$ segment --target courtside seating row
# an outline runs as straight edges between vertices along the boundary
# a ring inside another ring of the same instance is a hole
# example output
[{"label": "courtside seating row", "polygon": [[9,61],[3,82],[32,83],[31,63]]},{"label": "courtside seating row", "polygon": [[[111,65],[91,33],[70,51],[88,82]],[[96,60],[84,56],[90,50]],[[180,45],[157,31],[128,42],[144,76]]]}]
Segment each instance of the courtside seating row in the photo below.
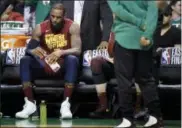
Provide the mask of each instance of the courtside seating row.
[{"label": "courtside seating row", "polygon": [[[2,111],[4,107],[5,113],[9,113],[10,109],[6,110],[7,105],[14,108],[13,113],[22,109],[22,104],[24,104],[23,97],[22,86],[20,81],[19,72],[19,65],[13,66],[7,66],[3,64],[5,61],[6,53],[1,55],[1,105]],[[166,68],[161,68],[160,77],[164,84],[160,84],[158,85],[162,109],[165,112],[169,112],[168,108],[169,109],[177,110],[177,112],[171,112],[174,114],[181,114],[176,108],[180,108],[180,91],[181,85],[180,81],[181,77],[181,67],[164,67]],[[82,107],[89,111],[95,110],[94,105],[96,108],[97,99],[95,87],[93,83],[91,70],[89,68],[85,68],[80,74],[78,83],[76,86],[72,100],[72,111],[75,116],[79,115],[81,109],[82,116],[84,112]],[[64,81],[57,78],[51,78],[50,76],[47,78],[43,78],[37,79],[33,82],[35,86],[33,87],[36,98],[38,101],[45,100],[52,105],[53,104],[59,108],[62,100],[60,97],[63,97],[64,85]],[[108,86],[107,86],[109,102],[108,104],[111,111],[111,117],[116,117],[118,108],[117,97],[117,84],[116,79],[112,79],[108,82]],[[133,87],[133,91],[135,95],[135,87]],[[56,113],[60,113],[58,108]],[[164,83],[166,79],[168,83]],[[19,104],[16,103],[19,101]],[[172,82],[168,82],[171,80]]]}]

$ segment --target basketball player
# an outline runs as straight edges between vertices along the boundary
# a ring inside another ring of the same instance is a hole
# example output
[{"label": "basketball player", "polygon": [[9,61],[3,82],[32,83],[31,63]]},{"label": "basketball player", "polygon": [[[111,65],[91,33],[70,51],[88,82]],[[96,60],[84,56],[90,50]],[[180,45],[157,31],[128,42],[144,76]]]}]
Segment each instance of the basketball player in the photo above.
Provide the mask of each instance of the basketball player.
[{"label": "basketball player", "polygon": [[[79,64],[79,59],[76,57],[80,55],[81,49],[80,29],[78,24],[69,19],[64,18],[65,12],[64,5],[57,3],[52,6],[50,13],[50,18],[47,20],[37,25],[32,34],[32,38],[29,43],[26,49],[30,50],[35,54],[39,56],[43,55],[43,49],[50,53],[47,60],[51,64],[56,63],[59,59],[64,60],[60,62],[61,68],[59,73],[58,71],[58,75],[60,75],[61,80],[61,73],[64,72],[65,87],[64,94],[64,101],[61,105],[60,112],[62,119],[68,118],[72,118],[72,114],[70,110],[70,105],[69,100],[72,94],[73,89],[76,81],[77,81],[77,77]],[[32,85],[31,81],[32,81],[37,77],[44,76],[47,72],[44,71],[45,67],[41,66],[36,59],[31,56],[26,55],[21,59],[20,66],[20,74],[24,92],[25,98],[25,104],[22,111],[16,113],[16,118],[27,118],[37,110],[34,97],[32,91]]]},{"label": "basketball player", "polygon": [[153,43],[152,38],[154,32],[156,28],[158,15],[158,10],[157,5],[155,1],[112,1],[108,0],[109,5],[111,9],[115,16],[114,24],[113,25],[113,29],[115,36],[115,44],[113,54],[114,52],[114,62],[115,74],[117,79],[118,85],[119,102],[122,114],[122,118],[121,123],[116,127],[123,128],[131,128],[135,127],[134,125],[132,101],[132,90],[133,78],[135,78],[135,82],[138,83],[142,92],[146,106],[149,110],[149,116],[148,120],[144,126],[146,128],[152,127],[158,125],[159,122],[158,119],[161,115],[159,99],[157,92],[157,86],[155,85],[155,81],[151,73],[152,62],[152,47]]}]

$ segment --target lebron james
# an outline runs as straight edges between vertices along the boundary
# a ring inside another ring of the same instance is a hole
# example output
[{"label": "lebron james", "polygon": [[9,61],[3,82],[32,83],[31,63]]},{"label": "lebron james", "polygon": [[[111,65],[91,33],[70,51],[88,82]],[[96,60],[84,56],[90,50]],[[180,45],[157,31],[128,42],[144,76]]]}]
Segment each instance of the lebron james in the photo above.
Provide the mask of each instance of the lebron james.
[{"label": "lebron james", "polygon": [[22,111],[15,113],[16,118],[27,118],[31,115],[36,112],[37,108],[36,107],[35,101],[32,90],[33,82],[36,78],[44,77],[46,75],[51,76],[60,76],[60,80],[64,76],[65,85],[64,94],[64,100],[61,105],[60,112],[62,119],[68,118],[72,118],[72,114],[70,110],[70,105],[69,100],[72,94],[73,89],[76,81],[77,81],[77,77],[79,66],[79,61],[78,57],[81,52],[81,48],[80,29],[78,25],[69,19],[64,18],[65,12],[64,5],[57,3],[52,6],[50,13],[50,18],[47,20],[37,25],[33,31],[31,39],[27,47],[26,51],[30,51],[34,55],[38,56],[40,59],[44,58],[45,52],[47,53],[46,59],[49,64],[59,63],[60,67],[59,71],[55,73],[51,72],[51,70],[47,70],[48,68],[37,60],[37,58],[27,53],[20,61],[20,74],[23,87],[23,90],[25,98],[25,104]]}]

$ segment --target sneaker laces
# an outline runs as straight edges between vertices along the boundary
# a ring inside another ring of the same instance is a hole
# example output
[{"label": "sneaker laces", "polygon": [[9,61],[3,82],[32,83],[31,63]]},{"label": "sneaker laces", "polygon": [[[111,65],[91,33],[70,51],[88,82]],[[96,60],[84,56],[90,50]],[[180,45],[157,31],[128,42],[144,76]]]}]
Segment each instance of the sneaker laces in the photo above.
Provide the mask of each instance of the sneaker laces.
[{"label": "sneaker laces", "polygon": [[65,109],[68,110],[70,109],[70,107],[69,103],[64,103],[66,104],[63,104],[64,111]]},{"label": "sneaker laces", "polygon": [[25,105],[24,103],[23,108],[24,110],[27,106],[27,101],[25,99]]}]

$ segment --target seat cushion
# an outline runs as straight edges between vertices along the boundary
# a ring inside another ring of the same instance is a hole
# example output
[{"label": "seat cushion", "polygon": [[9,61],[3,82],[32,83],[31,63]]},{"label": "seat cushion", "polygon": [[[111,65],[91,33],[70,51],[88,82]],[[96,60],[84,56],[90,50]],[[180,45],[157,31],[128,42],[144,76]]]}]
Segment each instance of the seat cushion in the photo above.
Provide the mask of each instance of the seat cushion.
[{"label": "seat cushion", "polygon": [[11,85],[5,84],[1,84],[1,93],[13,93],[18,92],[18,93],[22,92],[22,85]]},{"label": "seat cushion", "polygon": [[78,84],[75,89],[76,92],[81,93],[95,93],[96,91],[95,85],[93,84]]},{"label": "seat cushion", "polygon": [[165,48],[162,50],[160,64],[159,74],[160,80],[164,82],[164,83],[171,84],[169,83],[176,84],[180,84],[181,82],[181,48],[175,47],[171,47],[173,48]]},{"label": "seat cushion", "polygon": [[87,84],[93,84],[94,83],[93,80],[92,72],[90,67],[83,67],[81,76],[79,77],[79,81],[84,82]]},{"label": "seat cushion", "polygon": [[19,66],[6,66],[4,67],[3,68],[2,79],[2,83],[7,84],[21,84],[20,75],[19,70]]},{"label": "seat cushion", "polygon": [[159,70],[159,74],[160,80],[164,82],[165,83],[169,83],[167,84],[171,83],[180,84],[181,82],[181,67],[179,66],[167,66],[169,67],[165,66],[161,66]]},{"label": "seat cushion", "polygon": [[39,80],[35,80],[34,83],[36,87],[50,87],[55,88],[56,87],[57,88],[64,87],[64,80],[60,80],[50,79],[52,80],[43,79],[41,80],[40,78]]},{"label": "seat cushion", "polygon": [[172,91],[181,91],[181,84],[177,84],[171,85],[167,84],[169,85],[165,84],[159,84],[158,88],[161,90]]},{"label": "seat cushion", "polygon": [[57,88],[51,87],[35,87],[33,88],[35,93],[36,94],[40,94],[44,96],[42,97],[47,96],[49,96],[49,94],[58,95],[62,94],[64,92],[64,88],[62,87]]}]

